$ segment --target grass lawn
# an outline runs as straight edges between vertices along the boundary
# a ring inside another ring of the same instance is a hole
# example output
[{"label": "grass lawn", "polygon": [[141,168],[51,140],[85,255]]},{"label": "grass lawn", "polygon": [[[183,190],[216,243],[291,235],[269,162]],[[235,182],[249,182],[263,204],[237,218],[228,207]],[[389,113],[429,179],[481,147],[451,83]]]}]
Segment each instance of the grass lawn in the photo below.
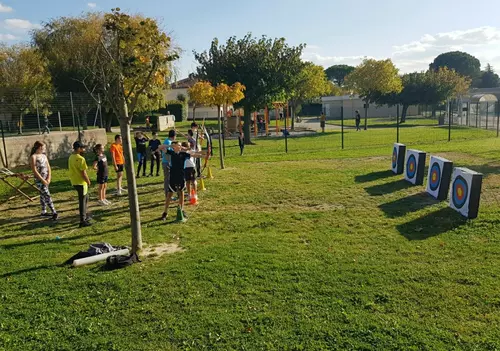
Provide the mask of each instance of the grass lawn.
[{"label": "grass lawn", "polygon": [[[0,350],[427,350],[500,350],[500,195],[500,138],[467,139],[463,130],[464,137],[448,143],[428,136],[430,128],[415,128],[404,137],[417,148],[452,159],[457,164],[485,173],[479,218],[470,222],[425,194],[423,186],[413,187],[389,172],[395,130],[380,128],[361,133],[349,132],[349,147],[341,152],[338,131],[289,140],[289,154],[285,154],[282,139],[257,139],[240,158],[236,139],[227,141],[226,170],[217,169],[217,154],[212,161],[215,179],[206,181],[207,191],[200,194],[200,206],[186,208],[190,218],[186,224],[173,223],[175,212],[173,207],[167,224],[158,221],[162,211],[163,192],[161,178],[140,178],[138,183],[145,248],[167,243],[178,245],[183,251],[159,257],[143,257],[143,262],[121,270],[102,271],[100,264],[73,269],[60,264],[93,242],[105,241],[115,245],[130,244],[127,198],[108,197],[114,204],[106,210],[95,205],[95,186],[91,191],[95,226],[78,230],[76,195],[66,180],[65,160],[53,162],[54,176],[51,188],[62,219],[56,224],[38,219],[38,203],[29,204],[18,198],[0,206]],[[0,196],[5,198],[8,190],[0,187]]]}]

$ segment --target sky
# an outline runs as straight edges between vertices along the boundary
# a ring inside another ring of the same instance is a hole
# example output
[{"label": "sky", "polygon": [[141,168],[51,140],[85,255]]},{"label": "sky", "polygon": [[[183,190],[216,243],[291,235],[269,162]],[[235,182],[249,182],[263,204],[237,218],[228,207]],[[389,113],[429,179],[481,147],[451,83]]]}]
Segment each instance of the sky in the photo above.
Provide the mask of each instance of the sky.
[{"label": "sky", "polygon": [[327,67],[336,64],[358,65],[364,57],[380,59],[390,58],[402,72],[425,70],[437,55],[444,52],[458,50],[467,52],[479,58],[483,67],[488,63],[500,71],[500,25],[495,14],[500,13],[500,0],[475,3],[469,0],[392,0],[360,0],[354,1],[342,0],[254,0],[250,1],[198,0],[177,1],[155,0],[91,0],[91,2],[78,0],[0,0],[0,41],[10,44],[29,40],[29,31],[54,18],[62,16],[76,16],[87,11],[108,11],[116,6],[130,13],[138,13],[158,19],[166,32],[170,33],[174,41],[183,51],[181,58],[177,63],[176,78],[180,80],[196,70],[196,62],[192,53],[207,50],[215,36],[223,43],[230,36],[241,37],[250,32],[255,36],[284,37],[290,45],[306,44],[302,59]]}]

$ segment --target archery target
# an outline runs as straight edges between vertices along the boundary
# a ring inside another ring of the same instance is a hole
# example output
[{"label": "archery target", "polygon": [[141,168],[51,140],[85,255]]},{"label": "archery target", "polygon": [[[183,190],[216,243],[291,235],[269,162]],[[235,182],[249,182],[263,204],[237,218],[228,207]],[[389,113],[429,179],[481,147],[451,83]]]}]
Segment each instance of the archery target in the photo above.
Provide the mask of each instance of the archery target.
[{"label": "archery target", "polygon": [[447,198],[450,184],[453,163],[446,159],[439,157],[435,156],[431,156],[430,165],[428,174],[427,185],[427,192],[432,196],[439,200],[444,200]]},{"label": "archery target", "polygon": [[402,174],[404,171],[404,159],[406,151],[406,147],[404,144],[396,143],[395,142],[393,149],[391,163],[391,168],[394,174]]},{"label": "archery target", "polygon": [[425,163],[426,153],[418,150],[408,150],[406,157],[406,164],[405,179],[409,182],[415,185],[422,185],[423,183]]},{"label": "archery target", "polygon": [[467,218],[476,218],[478,213],[480,199],[480,195],[482,183],[482,174],[476,172],[465,168],[455,168],[452,176],[450,196],[450,207],[454,209]]}]

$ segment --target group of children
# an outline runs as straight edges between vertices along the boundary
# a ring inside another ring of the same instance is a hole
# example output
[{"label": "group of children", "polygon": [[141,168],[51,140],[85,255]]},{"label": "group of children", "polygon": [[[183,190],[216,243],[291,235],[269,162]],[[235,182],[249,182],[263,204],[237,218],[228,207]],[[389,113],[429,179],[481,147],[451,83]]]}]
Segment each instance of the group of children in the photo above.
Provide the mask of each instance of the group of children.
[{"label": "group of children", "polygon": [[[183,212],[184,218],[187,218],[184,209],[184,191],[186,187],[189,195],[192,189],[196,192],[196,169],[200,177],[200,163],[194,160],[205,155],[194,137],[193,129],[198,130],[195,123],[188,132],[187,142],[179,143],[176,139],[176,130],[169,131],[169,137],[162,144],[157,137],[157,133],[153,132],[151,140],[141,132],[136,133],[135,137],[138,162],[137,176],[139,179],[142,169],[142,175],[146,177],[147,159],[147,148],[149,148],[151,163],[149,176],[153,176],[154,167],[156,164],[156,176],[159,176],[160,162],[163,161],[165,197],[165,210],[161,217],[162,220],[166,220],[169,206],[173,194],[177,193],[179,204],[179,209]],[[73,151],[68,160],[69,178],[78,195],[80,222],[80,227],[86,227],[91,225],[88,209],[88,190],[91,182],[87,172],[88,168],[84,155],[86,151],[86,146],[77,140],[73,145]],[[41,216],[58,220],[58,215],[50,195],[49,186],[51,179],[51,168],[47,157],[44,142],[37,141],[32,148],[30,164],[35,177],[35,183],[40,191]],[[98,205],[107,206],[112,203],[106,199],[107,186],[109,173],[108,168],[108,160],[105,153],[104,145],[98,144],[93,148],[96,155],[93,164],[93,168],[96,172],[96,180],[98,184]],[[115,135],[115,142],[109,147],[117,180],[116,195],[122,195],[125,191],[122,187],[123,174],[125,161],[121,135]],[[47,213],[47,207],[51,212]]]}]

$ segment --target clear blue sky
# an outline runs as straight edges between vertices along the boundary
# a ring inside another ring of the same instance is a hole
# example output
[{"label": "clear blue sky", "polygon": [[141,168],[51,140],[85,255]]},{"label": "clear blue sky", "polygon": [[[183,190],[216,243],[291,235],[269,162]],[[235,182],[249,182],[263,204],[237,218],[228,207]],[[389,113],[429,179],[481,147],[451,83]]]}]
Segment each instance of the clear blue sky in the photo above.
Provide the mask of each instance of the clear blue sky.
[{"label": "clear blue sky", "polygon": [[481,2],[476,9],[470,0],[423,0],[415,1],[359,0],[355,1],[321,0],[300,1],[296,0],[259,0],[247,1],[199,0],[177,1],[155,0],[88,0],[49,0],[37,2],[33,0],[0,0],[0,19],[1,23],[0,38],[7,42],[27,39],[27,29],[53,17],[75,15],[91,10],[107,11],[116,6],[133,13],[141,13],[161,20],[166,31],[171,32],[174,39],[185,52],[178,64],[179,79],[195,70],[196,64],[192,55],[193,50],[201,51],[207,49],[215,36],[224,41],[232,34],[240,37],[251,31],[256,37],[265,34],[271,37],[284,37],[293,45],[305,42],[308,46],[302,57],[327,67],[337,63],[357,64],[365,56],[379,58],[391,58],[402,71],[424,70],[438,53],[453,50],[463,50],[477,56],[484,66],[489,62],[500,70],[500,26],[494,14],[500,13],[500,1]]}]

